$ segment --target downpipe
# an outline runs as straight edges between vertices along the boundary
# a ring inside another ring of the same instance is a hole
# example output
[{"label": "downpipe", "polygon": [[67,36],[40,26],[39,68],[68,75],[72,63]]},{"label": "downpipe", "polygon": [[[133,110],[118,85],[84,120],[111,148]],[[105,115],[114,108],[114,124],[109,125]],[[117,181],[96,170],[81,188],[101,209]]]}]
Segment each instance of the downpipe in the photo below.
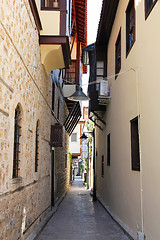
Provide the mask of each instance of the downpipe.
[{"label": "downpipe", "polygon": [[137,240],[145,240],[146,238],[145,233],[140,231],[139,227],[137,222],[136,221],[137,229]]}]

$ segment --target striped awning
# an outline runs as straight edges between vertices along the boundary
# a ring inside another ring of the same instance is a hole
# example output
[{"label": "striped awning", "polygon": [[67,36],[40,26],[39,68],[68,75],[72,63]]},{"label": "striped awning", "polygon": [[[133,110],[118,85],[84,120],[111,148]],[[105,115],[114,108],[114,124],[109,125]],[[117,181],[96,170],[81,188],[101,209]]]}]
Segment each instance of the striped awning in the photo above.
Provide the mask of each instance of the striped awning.
[{"label": "striped awning", "polygon": [[78,123],[81,117],[81,110],[79,102],[75,102],[72,108],[72,109],[67,117],[65,121],[64,126],[69,135],[71,135],[73,131]]}]

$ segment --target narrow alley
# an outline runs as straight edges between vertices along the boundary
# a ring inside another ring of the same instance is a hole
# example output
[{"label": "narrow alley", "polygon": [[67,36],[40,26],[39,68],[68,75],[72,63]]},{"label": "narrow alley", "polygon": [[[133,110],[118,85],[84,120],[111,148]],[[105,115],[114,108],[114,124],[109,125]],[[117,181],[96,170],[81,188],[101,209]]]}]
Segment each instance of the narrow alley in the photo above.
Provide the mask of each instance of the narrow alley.
[{"label": "narrow alley", "polygon": [[93,203],[92,198],[90,195],[90,191],[86,190],[83,184],[83,180],[78,177],[77,176],[71,187],[68,193],[60,205],[57,212],[55,213],[51,219],[37,238],[39,240],[76,240],[74,239],[81,240],[83,239],[88,240],[125,240],[129,239],[119,227],[112,219],[104,209],[98,201]]}]

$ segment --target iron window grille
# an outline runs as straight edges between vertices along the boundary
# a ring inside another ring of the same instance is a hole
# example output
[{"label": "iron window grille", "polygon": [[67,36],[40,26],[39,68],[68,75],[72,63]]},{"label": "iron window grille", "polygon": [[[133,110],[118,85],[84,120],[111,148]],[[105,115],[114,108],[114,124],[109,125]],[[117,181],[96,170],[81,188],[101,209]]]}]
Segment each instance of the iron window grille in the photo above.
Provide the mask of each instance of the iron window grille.
[{"label": "iron window grille", "polygon": [[152,10],[154,6],[158,0],[145,0],[145,18],[146,20]]},{"label": "iron window grille", "polygon": [[15,120],[14,118],[15,123],[14,128],[14,147],[13,164],[13,178],[17,178],[19,177],[20,169],[19,165],[20,159],[19,160],[20,150],[20,145],[21,129],[21,118],[22,120],[21,115],[21,110],[19,105],[18,105],[15,110]]},{"label": "iron window grille", "polygon": [[[115,74],[118,74],[120,72],[121,66],[121,29],[120,29],[117,39],[115,46]],[[117,77],[116,75],[115,79]]]},{"label": "iron window grille", "polygon": [[36,135],[35,150],[35,172],[38,172],[39,160],[39,121],[37,121],[36,128]]},{"label": "iron window grille", "polygon": [[59,7],[60,0],[41,0],[41,10],[52,10],[56,8],[60,8]]},{"label": "iron window grille", "polygon": [[129,52],[133,45],[135,41],[135,13],[134,0],[130,0],[130,1],[127,8],[126,13],[126,54],[127,56]]}]

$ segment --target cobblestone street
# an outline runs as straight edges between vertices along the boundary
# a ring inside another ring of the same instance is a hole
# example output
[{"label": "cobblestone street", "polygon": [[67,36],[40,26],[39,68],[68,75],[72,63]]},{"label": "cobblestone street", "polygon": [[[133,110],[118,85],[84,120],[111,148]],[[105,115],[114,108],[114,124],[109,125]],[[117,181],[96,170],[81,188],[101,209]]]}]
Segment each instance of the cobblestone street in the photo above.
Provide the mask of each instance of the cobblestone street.
[{"label": "cobblestone street", "polygon": [[90,191],[87,191],[83,185],[83,181],[81,179],[77,178],[73,183],[68,193],[56,212],[40,234],[37,238],[39,240],[84,240],[82,239],[89,240],[127,240],[129,239],[119,227],[112,219],[98,201],[94,203],[92,202],[92,198],[90,195]]}]

